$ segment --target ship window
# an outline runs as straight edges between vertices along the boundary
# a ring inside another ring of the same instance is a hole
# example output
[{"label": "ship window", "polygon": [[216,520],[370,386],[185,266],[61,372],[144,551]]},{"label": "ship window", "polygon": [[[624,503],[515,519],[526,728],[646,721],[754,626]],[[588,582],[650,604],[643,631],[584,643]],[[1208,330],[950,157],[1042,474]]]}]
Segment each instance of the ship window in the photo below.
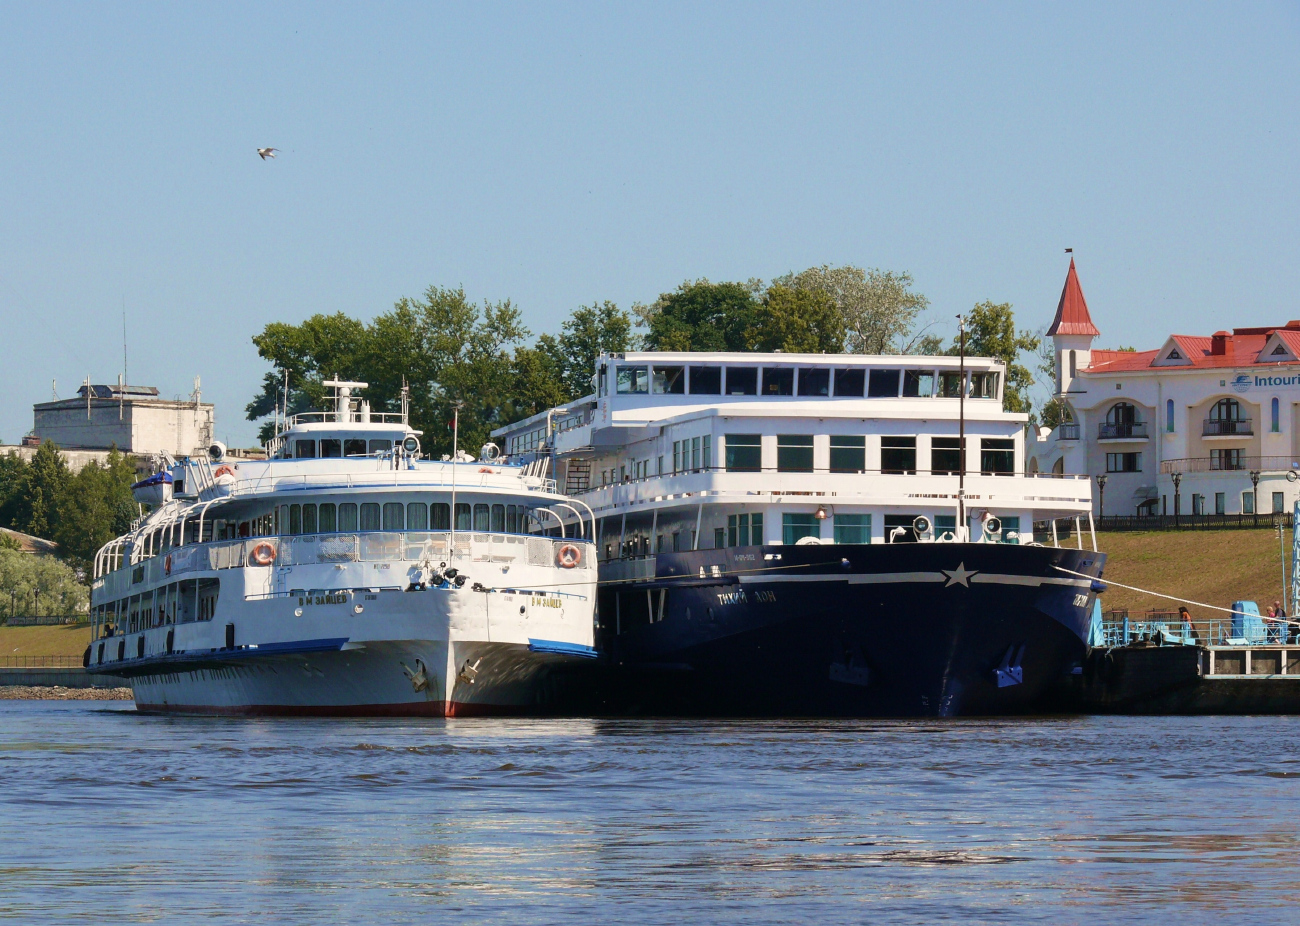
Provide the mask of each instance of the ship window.
[{"label": "ship window", "polygon": [[289,533],[296,535],[301,533],[301,506],[297,504],[289,505]]},{"label": "ship window", "polygon": [[960,371],[942,371],[939,375],[939,396],[944,397],[954,398],[960,396],[962,377]]},{"label": "ship window", "polygon": [[474,504],[474,530],[486,532],[490,529],[490,509],[488,504]]},{"label": "ship window", "polygon": [[794,368],[763,368],[763,395],[769,395],[786,396],[793,395],[794,377]]},{"label": "ship window", "polygon": [[1015,467],[1015,444],[1014,439],[1004,438],[1005,439],[985,438],[981,440],[981,472],[985,474],[1002,475],[1013,475]]},{"label": "ship window", "polygon": [[865,436],[849,436],[831,435],[830,440],[830,472],[835,473],[862,473],[865,469]]},{"label": "ship window", "polygon": [[369,442],[369,452],[372,454],[391,451],[392,441],[387,439],[371,439]]},{"label": "ship window", "polygon": [[931,473],[937,475],[956,475],[961,467],[960,437],[933,437],[931,441]]},{"label": "ship window", "polygon": [[358,530],[358,507],[356,503],[340,503],[338,510],[338,529],[342,532],[349,532]]},{"label": "ship window", "polygon": [[763,513],[742,513],[728,516],[728,523],[726,535],[726,546],[734,547],[738,546],[761,545],[763,541]]},{"label": "ship window", "polygon": [[871,514],[835,514],[834,519],[834,542],[838,544],[868,544],[871,540]]},{"label": "ship window", "polygon": [[502,533],[506,531],[506,519],[505,506],[500,504],[496,504],[492,506],[491,515],[491,531],[498,533]]},{"label": "ship window", "polygon": [[619,394],[645,394],[648,390],[648,371],[646,366],[617,366],[617,384],[616,389]]},{"label": "ship window", "polygon": [[799,370],[798,383],[798,395],[803,396],[829,396],[830,370],[826,368],[804,368]]},{"label": "ship window", "polygon": [[998,378],[997,372],[971,373],[971,384],[970,397],[975,398],[996,398]]},{"label": "ship window", "polygon": [[874,369],[870,371],[868,390],[868,397],[898,397],[900,370],[882,370]]},{"label": "ship window", "polygon": [[455,530],[466,531],[471,529],[471,505],[464,503],[457,503],[455,507]]},{"label": "ship window", "polygon": [[865,388],[865,370],[858,368],[848,368],[846,369],[836,369],[834,375],[834,389],[836,397],[863,397]]},{"label": "ship window", "polygon": [[363,503],[360,507],[360,531],[376,531],[382,529],[381,512],[380,505],[376,503]]},{"label": "ship window", "polygon": [[725,438],[725,463],[727,472],[761,472],[761,439],[759,435],[727,434]]},{"label": "ship window", "polygon": [[302,508],[302,533],[307,534],[315,534],[317,531],[317,505],[313,504],[304,504]]},{"label": "ship window", "polygon": [[506,508],[506,532],[511,533],[520,533],[518,521],[518,508],[514,505],[508,505]]},{"label": "ship window", "polygon": [[335,503],[322,503],[319,507],[319,530],[323,533],[332,533],[337,530],[336,507]]},{"label": "ship window", "polygon": [[660,367],[656,366],[653,373],[652,390],[653,394],[683,394],[685,390],[685,368],[681,366]]},{"label": "ship window", "polygon": [[783,518],[783,542],[788,545],[792,545],[804,537],[820,537],[820,523],[814,513],[784,513]]},{"label": "ship window", "polygon": [[778,472],[800,472],[811,473],[813,469],[813,435],[778,435],[777,440],[777,466]]},{"label": "ship window", "polygon": [[402,503],[398,502],[396,503],[385,503],[383,506],[383,529],[387,531],[399,531],[404,530],[404,507]]},{"label": "ship window", "polygon": [[363,439],[344,439],[344,456],[365,456],[367,452],[366,449],[366,441]]},{"label": "ship window", "polygon": [[448,530],[450,527],[450,507],[448,503],[431,503],[430,508],[430,525],[432,530]]},{"label": "ship window", "polygon": [[713,366],[692,366],[689,371],[690,373],[689,390],[691,394],[712,395],[717,395],[721,393],[721,367]]},{"label": "ship window", "polygon": [[884,515],[884,531],[886,543],[912,543],[918,540],[913,525],[917,514],[905,514],[901,515]]},{"label": "ship window", "polygon": [[428,529],[428,507],[426,503],[418,502],[408,503],[406,513],[407,529],[413,531],[423,531]]},{"label": "ship window", "polygon": [[930,397],[934,390],[934,372],[929,370],[904,370],[903,391],[903,397]]},{"label": "ship window", "polygon": [[297,459],[307,459],[316,457],[316,444],[314,440],[304,440],[300,439],[295,441],[295,447],[294,454]]},{"label": "ship window", "polygon": [[914,474],[916,469],[916,437],[886,436],[881,438],[881,472],[895,474]]},{"label": "ship window", "polygon": [[726,391],[728,395],[757,395],[757,367],[727,367],[726,372]]},{"label": "ship window", "polygon": [[337,458],[342,456],[342,443],[340,439],[322,439],[319,446],[321,458]]},{"label": "ship window", "polygon": [[[1000,516],[1001,526],[1001,535],[998,542],[1018,544],[1020,541],[1019,535],[1020,527],[1020,520],[1019,516]],[[1016,534],[1013,538],[1012,534]]]}]

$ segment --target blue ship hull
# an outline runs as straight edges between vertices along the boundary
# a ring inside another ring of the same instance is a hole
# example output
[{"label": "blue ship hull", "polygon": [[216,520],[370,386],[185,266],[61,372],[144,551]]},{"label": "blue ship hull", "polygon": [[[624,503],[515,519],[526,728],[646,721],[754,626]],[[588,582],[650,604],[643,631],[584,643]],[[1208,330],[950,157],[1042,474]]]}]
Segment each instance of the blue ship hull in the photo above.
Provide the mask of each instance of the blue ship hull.
[{"label": "blue ship hull", "polygon": [[927,543],[923,544],[766,546],[657,555],[653,577],[627,578],[632,562],[602,564],[597,645],[609,660],[602,707],[614,711],[745,716],[962,716],[1032,712],[1047,688],[1085,657],[1092,605],[1106,555],[1089,551],[1004,544]]}]

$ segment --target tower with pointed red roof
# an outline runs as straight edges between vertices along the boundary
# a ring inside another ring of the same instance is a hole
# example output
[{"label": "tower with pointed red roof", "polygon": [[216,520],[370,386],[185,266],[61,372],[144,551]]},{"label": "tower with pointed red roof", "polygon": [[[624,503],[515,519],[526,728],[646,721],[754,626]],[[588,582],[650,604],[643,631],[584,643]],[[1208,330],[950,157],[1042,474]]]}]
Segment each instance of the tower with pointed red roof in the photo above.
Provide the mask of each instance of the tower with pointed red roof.
[{"label": "tower with pointed red roof", "polygon": [[1100,333],[1092,321],[1078,277],[1074,260],[1072,256],[1054,320],[1047,333],[1053,339],[1057,371],[1056,391],[1058,396],[1069,392],[1071,383],[1078,370],[1087,367],[1090,361],[1092,342]]}]

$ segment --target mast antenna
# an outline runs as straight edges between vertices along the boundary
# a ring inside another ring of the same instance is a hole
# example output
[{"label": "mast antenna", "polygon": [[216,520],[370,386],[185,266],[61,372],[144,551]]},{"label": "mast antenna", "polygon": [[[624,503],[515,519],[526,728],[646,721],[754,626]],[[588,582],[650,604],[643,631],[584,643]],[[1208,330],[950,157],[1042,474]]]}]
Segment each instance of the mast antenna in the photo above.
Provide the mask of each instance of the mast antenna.
[{"label": "mast antenna", "polygon": [[958,539],[968,539],[968,526],[966,522],[964,480],[966,465],[966,451],[964,409],[965,383],[965,340],[964,317],[958,313],[957,318],[959,325],[959,463],[958,474],[959,478],[958,499]]}]

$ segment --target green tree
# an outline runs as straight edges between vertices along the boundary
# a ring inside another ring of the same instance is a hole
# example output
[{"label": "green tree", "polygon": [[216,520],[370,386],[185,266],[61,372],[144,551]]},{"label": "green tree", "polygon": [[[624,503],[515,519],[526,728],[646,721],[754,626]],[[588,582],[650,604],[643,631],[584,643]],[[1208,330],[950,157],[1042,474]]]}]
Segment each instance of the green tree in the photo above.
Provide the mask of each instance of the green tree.
[{"label": "green tree", "polygon": [[[619,309],[615,303],[607,301],[579,307],[562,325],[561,333],[553,349],[566,395],[562,402],[585,396],[593,392],[592,380],[597,356],[602,352],[613,353],[629,350],[632,342],[632,320],[628,313]],[[538,343],[538,349],[550,350],[541,343],[548,336],[543,336]]]},{"label": "green tree", "polygon": [[847,347],[850,352],[870,354],[909,353],[915,339],[914,332],[918,316],[930,303],[925,296],[913,290],[914,280],[909,273],[872,269],[868,271],[852,265],[837,267],[823,265],[797,273],[787,274],[774,280],[774,284],[800,290],[815,289],[827,293],[839,308],[846,332]]},{"label": "green tree", "polygon": [[22,456],[12,451],[0,456],[0,525],[15,530],[19,530],[18,520],[22,503],[22,493],[25,489],[27,481],[28,463]]},{"label": "green tree", "polygon": [[[986,301],[975,306],[966,316],[966,355],[994,358],[1006,363],[1006,383],[1004,391],[1004,410],[1028,413],[1033,409],[1028,392],[1034,381],[1031,371],[1018,362],[1021,351],[1034,352],[1039,350],[1040,340],[1032,331],[1024,330],[1017,333],[1011,304]],[[955,338],[949,354],[956,354],[960,347]]]},{"label": "green tree", "polygon": [[92,461],[69,479],[55,506],[57,517],[51,538],[60,545],[60,556],[84,576],[91,576],[95,554],[104,544],[127,531],[137,510],[131,492],[131,486],[136,476],[132,462],[113,448],[104,466]]},{"label": "green tree", "polygon": [[842,351],[845,334],[843,317],[830,295],[820,289],[797,289],[774,284],[764,294],[746,334],[746,343],[750,349],[765,352],[781,351],[791,353],[837,353]]},{"label": "green tree", "polygon": [[646,349],[664,351],[743,351],[749,349],[749,333],[755,326],[759,304],[754,294],[762,288],[758,280],[747,283],[713,283],[703,279],[683,282],[674,292],[661,294],[651,306],[634,306],[642,325],[649,329],[643,339]]},{"label": "green tree", "polygon": [[57,504],[70,478],[70,472],[56,444],[48,440],[41,443],[26,468],[11,507],[10,526],[14,529],[50,540],[57,520]]},{"label": "green tree", "polygon": [[88,605],[88,591],[71,567],[55,558],[28,554],[0,548],[0,612],[7,618],[14,616],[68,616],[85,613]]}]

